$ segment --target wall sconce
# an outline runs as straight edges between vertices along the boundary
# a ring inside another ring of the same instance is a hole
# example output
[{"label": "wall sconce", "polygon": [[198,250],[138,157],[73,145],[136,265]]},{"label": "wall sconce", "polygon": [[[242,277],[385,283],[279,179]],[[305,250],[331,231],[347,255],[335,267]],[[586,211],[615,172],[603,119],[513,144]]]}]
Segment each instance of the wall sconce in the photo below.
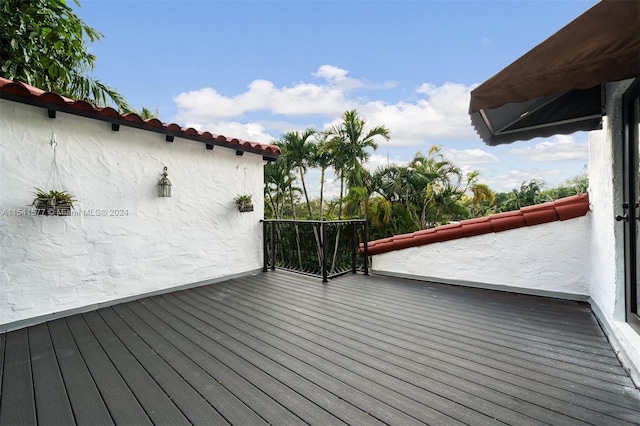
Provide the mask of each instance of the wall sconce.
[{"label": "wall sconce", "polygon": [[158,196],[161,197],[171,197],[171,188],[172,184],[168,178],[167,177],[168,173],[167,171],[167,167],[165,166],[163,170],[162,177],[158,182]]}]

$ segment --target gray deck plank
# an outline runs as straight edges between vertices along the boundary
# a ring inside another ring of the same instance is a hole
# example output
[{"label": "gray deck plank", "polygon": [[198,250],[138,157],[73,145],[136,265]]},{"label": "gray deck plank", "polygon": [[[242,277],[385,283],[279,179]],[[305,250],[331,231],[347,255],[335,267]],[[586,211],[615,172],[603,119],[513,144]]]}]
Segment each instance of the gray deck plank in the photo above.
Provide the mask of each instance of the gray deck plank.
[{"label": "gray deck plank", "polygon": [[[528,347],[508,347],[500,341],[494,342],[488,342],[481,338],[473,336],[461,337],[457,328],[453,331],[432,326],[428,322],[422,325],[428,331],[412,330],[412,325],[407,323],[403,326],[393,319],[382,317],[374,310],[367,310],[365,314],[360,313],[357,306],[350,306],[351,302],[347,300],[341,303],[339,310],[334,307],[329,296],[318,301],[296,294],[296,300],[300,300],[306,303],[302,309],[308,309],[312,306],[323,312],[331,312],[334,317],[351,318],[349,322],[366,327],[372,325],[383,324],[387,334],[381,338],[395,339],[399,336],[407,337],[437,352],[444,352],[465,357],[476,355],[471,361],[492,365],[501,368],[521,371],[522,368],[545,374],[549,377],[563,377],[579,383],[585,383],[593,378],[601,380],[590,384],[596,386],[606,386],[611,383],[611,389],[618,389],[618,385],[628,383],[627,377],[620,366],[615,367],[615,372],[609,372],[598,370],[589,370],[589,378],[584,375],[585,365],[576,365],[570,362],[559,362],[558,356],[552,353],[531,354]],[[285,284],[279,282],[271,284],[282,291],[287,288]],[[368,301],[362,300],[360,304],[366,306]],[[296,278],[288,277],[279,281]],[[351,312],[356,311],[355,317]],[[294,293],[296,288],[291,288]],[[285,297],[290,297],[284,292]]]},{"label": "gray deck plank", "polygon": [[114,309],[132,328],[139,335],[193,387],[223,416],[226,422],[239,425],[250,424],[255,425],[267,423],[227,389],[193,361],[183,352],[166,341],[162,335],[156,332],[153,328],[130,309],[133,304],[115,306]]},{"label": "gray deck plank", "polygon": [[65,319],[80,352],[93,378],[112,417],[117,424],[134,424],[139,425],[152,424],[148,416],[127,385],[109,359],[84,320],[81,315],[75,315]]},{"label": "gray deck plank", "polygon": [[453,425],[459,424],[480,425],[640,425],[640,394],[624,372],[588,305],[576,302],[379,276],[347,275],[323,285],[319,279],[278,271],[238,278],[196,288],[145,298],[0,335],[0,424],[102,424],[146,424],[252,425],[256,424]]},{"label": "gray deck plank", "polygon": [[[219,338],[220,332],[206,323],[194,317],[190,321],[186,318],[190,326],[209,336],[213,339],[217,337],[220,343],[229,353],[233,357],[245,359],[252,364],[258,366],[265,372],[284,384],[309,398],[316,404],[320,405],[337,417],[350,424],[360,424],[375,425],[379,422],[371,416],[377,413],[365,413],[363,408],[357,407],[371,407],[374,403],[369,399],[358,397],[358,390],[345,388],[340,381],[325,380],[314,374],[313,369],[308,366],[303,366],[300,370],[306,377],[297,374],[293,369],[296,362],[289,358],[286,363],[280,364],[232,338]],[[392,415],[384,418],[388,421],[396,423],[411,424],[411,419],[403,417],[396,417]],[[338,393],[339,397],[327,391],[313,382],[324,384],[331,383],[327,387]],[[166,304],[161,304],[162,308],[167,310],[163,317],[177,312]],[[344,400],[351,400],[355,405],[347,404]],[[380,403],[375,405],[380,409]]]},{"label": "gray deck plank", "polygon": [[[383,329],[392,329],[391,337],[402,336],[412,336],[436,350],[446,352],[454,348],[459,349],[459,354],[476,353],[481,356],[482,361],[495,359],[500,362],[498,366],[508,366],[512,364],[518,367],[529,368],[536,365],[536,373],[544,372],[548,373],[548,377],[554,378],[559,375],[580,382],[584,379],[585,368],[575,366],[571,364],[562,364],[563,369],[554,368],[558,361],[552,362],[552,369],[546,368],[550,362],[543,357],[535,357],[526,351],[511,351],[503,346],[486,344],[484,341],[475,339],[459,339],[457,332],[449,333],[445,330],[441,330],[426,323],[418,326],[410,323],[399,329],[390,325],[398,323],[375,312],[368,311],[365,315],[354,316],[349,313],[361,311],[358,307],[341,304],[339,309],[323,298],[313,299],[295,293],[291,295],[285,293],[283,297],[295,304],[301,310],[307,310],[319,314],[332,313],[331,318],[355,318],[352,322],[363,325],[375,325],[377,330],[380,325],[384,325]],[[596,375],[614,383],[610,388],[618,389],[617,384],[626,382],[625,378],[620,373],[624,371],[618,366],[619,371],[615,374],[604,373],[600,371],[593,372],[589,370],[589,376],[592,377]],[[596,381],[588,385],[600,387],[609,385],[609,383]],[[251,282],[249,279],[237,284],[239,288]],[[567,370],[574,371],[578,374],[567,374]],[[270,289],[278,294],[280,289]],[[536,361],[542,361],[541,365],[536,364]],[[456,355],[455,351],[449,354]]]},{"label": "gray deck plank", "polygon": [[[463,423],[460,418],[472,418],[476,425],[495,423],[479,413],[473,413],[462,406],[457,406],[455,412],[446,409],[446,401],[434,394],[424,393],[412,388],[405,383],[385,374],[377,374],[373,371],[365,371],[365,367],[354,361],[344,360],[337,354],[329,359],[324,355],[325,349],[318,345],[308,344],[298,339],[293,334],[272,334],[264,327],[241,320],[220,311],[216,311],[209,314],[218,320],[217,324],[227,324],[231,327],[225,327],[225,333],[229,334],[238,332],[258,339],[264,343],[282,349],[291,355],[312,365],[333,376],[362,389],[368,389],[380,398],[391,398],[395,401],[394,406],[403,407],[402,411],[431,424],[452,424],[457,421]],[[186,310],[194,309],[183,301],[191,293],[187,291],[179,294],[163,296],[163,298]]]},{"label": "gray deck plank", "polygon": [[9,334],[6,339],[2,399],[0,406],[0,425],[31,425],[36,424],[37,420],[35,406],[33,385],[31,373],[31,366],[29,350],[28,333],[27,329],[21,329]]},{"label": "gray deck plank", "polygon": [[[224,344],[232,348],[239,348],[242,353],[248,353],[252,350],[267,357],[280,366],[276,367],[282,370],[289,369],[299,375],[308,379],[333,392],[339,397],[361,408],[372,416],[390,424],[412,425],[425,424],[414,417],[409,416],[396,407],[369,395],[370,390],[351,386],[343,381],[340,377],[335,377],[325,373],[315,365],[308,364],[290,355],[274,346],[266,345],[252,336],[242,332],[233,330],[228,334],[229,329],[224,326],[226,334],[233,338],[239,345],[230,340],[224,340]],[[380,393],[379,397],[394,404],[395,400],[387,395]],[[269,362],[261,358],[260,367],[269,370]],[[210,318],[203,312],[195,312],[199,318],[205,320]],[[217,328],[210,323],[211,328]]]},{"label": "gray deck plank", "polygon": [[60,319],[48,323],[49,330],[60,369],[77,424],[82,425],[104,425],[113,424],[113,420],[81,355],[64,319]]},{"label": "gray deck plank", "polygon": [[[258,321],[267,323],[292,332],[299,336],[307,338],[345,356],[350,357],[411,384],[437,393],[441,396],[452,400],[457,398],[463,405],[486,415],[511,424],[536,424],[536,418],[521,414],[514,410],[507,409],[490,401],[477,396],[492,390],[486,388],[476,394],[472,393],[473,387],[466,381],[459,378],[460,387],[456,388],[449,385],[458,379],[455,375],[450,375],[433,381],[428,375],[417,376],[414,371],[398,368],[398,357],[385,351],[380,351],[377,358],[370,355],[376,352],[374,347],[365,344],[358,347],[351,338],[342,338],[336,334],[334,329],[324,329],[305,326],[305,316],[274,315],[261,310],[258,304],[247,304],[247,309],[242,309],[243,302],[241,298],[233,297],[233,305],[234,309],[247,315],[266,313],[256,317]],[[206,298],[206,291],[195,290]],[[212,305],[216,310],[221,307]]]},{"label": "gray deck plank", "polygon": [[[482,329],[472,323],[458,324],[445,317],[435,317],[427,323],[416,324],[411,317],[406,314],[405,308],[397,309],[389,314],[387,303],[383,307],[368,301],[356,304],[357,298],[344,297],[339,288],[330,297],[322,298],[321,302],[332,301],[340,305],[333,308],[336,313],[345,314],[355,312],[356,316],[365,321],[381,317],[389,325],[389,329],[412,334],[419,338],[421,330],[419,325],[428,326],[428,335],[440,332],[448,338],[456,338],[462,342],[477,341],[483,345],[491,344],[501,349],[520,351],[531,355],[531,359],[546,363],[552,362],[553,360],[568,361],[572,364],[589,367],[595,370],[594,375],[599,371],[609,374],[624,376],[624,372],[620,367],[619,362],[612,353],[604,357],[576,350],[568,349],[564,346],[553,346],[538,342],[533,342],[512,334],[501,334],[490,329]],[[301,300],[313,303],[315,297],[310,297],[301,290],[297,288],[293,291],[300,295]]]},{"label": "gray deck plank", "polygon": [[85,320],[109,358],[148,415],[154,425],[172,425],[187,424],[188,420],[149,374],[144,369],[132,354],[127,350],[114,333],[104,322],[97,312],[94,311],[83,315]]},{"label": "gray deck plank", "polygon": [[[232,366],[227,366],[218,359],[224,349],[211,340],[211,345],[207,344],[208,338],[198,331],[182,322],[179,318],[166,313],[150,300],[128,305],[140,318],[146,321],[170,343],[179,348],[227,389],[254,411],[268,422],[272,424],[304,424],[301,418],[311,423],[322,424],[338,424],[335,417],[301,397],[290,389],[273,380],[268,376],[259,372],[251,377],[252,381],[247,380],[230,367],[235,367],[238,371],[245,369],[245,373],[254,367],[247,363],[242,363],[235,357],[231,359]],[[292,408],[288,409],[279,403],[288,398]],[[214,336],[219,341],[223,336]],[[297,415],[292,414],[295,410]]]},{"label": "gray deck plank", "polygon": [[43,425],[74,425],[75,421],[65,385],[64,385],[47,325],[41,324],[28,329],[32,368],[38,424]]},{"label": "gray deck plank", "polygon": [[[296,314],[290,309],[295,300],[269,298],[261,295],[261,290],[257,286],[243,293],[239,285],[208,288],[194,289],[204,297],[218,298],[214,290],[222,291],[235,309],[242,310],[241,306],[246,306],[246,313],[259,314],[259,321],[268,322],[286,328],[288,324],[296,323],[296,328],[304,329],[324,338],[340,345],[333,345],[334,350],[340,350],[344,347],[350,348],[343,352],[349,356],[351,348],[359,352],[350,355],[360,360],[371,358],[371,363],[411,382],[415,373],[422,375],[423,379],[430,378],[436,380],[429,386],[445,392],[450,384],[455,386],[445,396],[469,403],[477,395],[520,412],[536,418],[545,419],[546,408],[555,409],[555,414],[547,412],[548,420],[557,420],[558,412],[564,415],[567,411],[567,404],[583,406],[568,410],[585,421],[604,413],[614,417],[608,422],[615,422],[615,417],[628,420],[637,414],[615,404],[605,404],[593,398],[579,398],[572,393],[549,386],[538,390],[546,393],[536,393],[519,385],[523,378],[514,377],[512,383],[491,382],[491,387],[484,385],[488,382],[487,377],[470,370],[462,371],[458,368],[433,359],[427,359],[417,352],[404,351],[400,348],[386,344],[380,345],[377,339],[362,339],[360,333],[344,333],[344,329],[326,326],[332,318],[323,318],[316,320],[309,314]],[[500,409],[487,405],[487,411],[500,419]],[[380,364],[377,360],[382,360],[402,369],[397,370],[384,364]],[[507,412],[506,419],[514,419],[514,414]],[[595,412],[589,410],[595,405],[600,411]],[[527,408],[526,401],[536,404]],[[458,388],[457,396],[451,395],[451,391],[455,392]],[[466,396],[458,391],[463,391],[471,394]],[[262,297],[266,297],[263,303],[258,303]],[[278,307],[279,302],[287,307]],[[494,393],[492,387],[500,391]],[[550,395],[559,400],[546,397]],[[311,339],[318,341],[313,335]],[[618,395],[611,395],[617,399]]]},{"label": "gray deck plank", "polygon": [[176,372],[172,366],[163,359],[121,318],[110,308],[100,309],[99,314],[118,336],[127,348],[153,377],[185,415],[190,423],[197,425],[228,425],[227,421],[214,409],[212,405]]},{"label": "gray deck plank", "polygon": [[[540,328],[540,324],[532,321],[514,325],[512,317],[504,318],[504,310],[497,313],[492,312],[491,303],[467,303],[465,307],[452,306],[448,303],[437,303],[433,300],[423,299],[418,296],[408,299],[395,299],[388,294],[385,306],[379,308],[382,313],[394,317],[401,311],[403,321],[418,324],[426,322],[444,327],[456,326],[471,331],[480,330],[490,335],[511,336],[524,343],[530,343],[530,347],[537,347],[541,343],[547,343],[563,349],[574,349],[573,356],[581,357],[586,351],[585,358],[594,359],[590,354],[602,355],[605,362],[615,363],[616,359],[596,323],[591,331],[600,333],[599,338],[585,340],[584,327],[579,334],[572,331],[567,332],[560,327],[546,323]],[[352,295],[355,301],[361,296],[364,289],[360,287],[345,286],[340,289],[346,294]],[[575,308],[575,302],[567,303],[567,311]],[[584,319],[591,316],[589,311]],[[375,303],[376,299],[368,301]],[[515,310],[513,305],[510,310]]]},{"label": "gray deck plank", "polygon": [[[450,355],[456,358],[441,358],[446,362],[457,362],[462,358],[467,363],[472,361],[471,368],[478,364],[519,375],[525,380],[530,377],[553,386],[559,386],[571,391],[575,389],[586,390],[592,388],[597,390],[608,389],[617,395],[621,389],[620,384],[628,386],[630,382],[626,376],[614,375],[616,376],[604,375],[610,382],[599,380],[594,380],[593,375],[603,376],[603,372],[587,370],[583,367],[578,368],[571,364],[559,364],[560,368],[548,367],[544,364],[536,364],[528,357],[519,352],[508,352],[503,348],[490,346],[483,348],[482,342],[470,340],[455,341],[455,336],[448,336],[435,330],[430,330],[428,336],[424,336],[419,340],[415,338],[416,346],[407,346],[416,352],[426,351],[420,347],[431,348],[430,356],[439,357],[441,352]],[[376,334],[371,334],[378,329],[364,332],[360,330],[356,331],[370,337],[374,340],[381,339],[390,343],[397,343],[397,337],[404,333]],[[372,319],[359,323],[365,328],[370,325],[384,328],[386,322],[376,322]],[[324,313],[329,308],[324,299],[318,312]],[[302,305],[301,311],[306,312],[310,307],[311,301]],[[328,321],[336,321],[340,324],[345,321],[334,320],[332,315]],[[558,378],[565,378],[568,382],[557,382]],[[415,342],[408,340],[411,345]],[[290,309],[298,309],[294,306]]]},{"label": "gray deck plank", "polygon": [[[301,339],[287,338],[292,342],[296,342],[298,346],[309,349],[315,353],[333,360],[351,371],[358,371],[362,374],[372,378],[385,373],[397,380],[391,387],[395,389],[415,390],[422,388],[424,398],[428,399],[427,405],[438,408],[445,413],[454,417],[459,414],[453,412],[453,407],[448,407],[443,401],[448,399],[458,401],[456,408],[459,413],[466,408],[477,411],[471,415],[476,423],[482,414],[515,424],[535,424],[536,418],[546,421],[553,421],[557,424],[576,424],[576,419],[571,419],[561,414],[551,412],[540,406],[529,407],[529,412],[533,417],[520,416],[518,412],[506,410],[496,404],[467,392],[457,390],[441,382],[430,381],[425,376],[418,381],[415,374],[371,357],[365,352],[358,353],[348,349],[341,351],[345,358],[357,360],[358,365],[349,364],[329,351],[337,353],[343,348],[332,339],[323,339],[316,335],[309,336],[308,333],[299,333]],[[250,324],[264,332],[276,335],[291,333],[298,335],[299,326],[296,321],[294,328],[284,321],[280,324],[287,330],[263,324],[270,322],[266,316],[262,315],[254,319],[244,318]],[[221,305],[213,305],[215,312],[224,311],[234,316],[238,315]],[[429,399],[432,392],[438,393],[442,400]],[[230,305],[237,309],[237,299],[233,298]],[[459,418],[459,420],[470,421],[470,418]],[[486,396],[487,391],[478,393]]]},{"label": "gray deck plank", "polygon": [[[568,328],[556,322],[539,322],[529,317],[524,321],[515,321],[515,313],[521,316],[514,303],[508,308],[501,308],[496,312],[492,302],[495,297],[488,303],[477,302],[473,303],[467,302],[463,305],[459,301],[442,303],[440,299],[419,294],[389,293],[393,286],[388,283],[384,287],[376,288],[376,296],[369,295],[372,286],[369,282],[366,289],[361,286],[340,286],[341,293],[351,295],[354,301],[366,296],[369,302],[382,302],[385,306],[377,306],[380,311],[392,316],[401,311],[403,321],[420,323],[447,320],[447,324],[494,330],[503,335],[510,335],[537,342],[550,342],[556,345],[560,344],[568,348],[574,347],[581,352],[586,350],[612,358],[609,345],[596,323],[588,328],[582,327],[576,330]],[[576,302],[561,301],[566,310],[587,307]],[[594,338],[584,340],[586,332]],[[536,299],[535,295],[529,298]]]},{"label": "gray deck plank", "polygon": [[[593,319],[585,321],[584,313],[589,311],[588,305],[580,302],[488,290],[381,276],[370,275],[365,286],[339,286],[353,292],[370,291],[371,300],[401,301],[404,303],[416,301],[418,306],[425,305],[437,311],[441,309],[444,316],[458,316],[462,318],[491,319],[505,325],[511,324],[518,319],[524,320],[521,324],[525,330],[530,323],[536,330],[542,324],[551,325],[555,328],[569,331],[573,330],[580,335],[589,334],[602,340],[602,335],[597,329],[597,322]],[[402,285],[403,292],[393,291],[396,284]],[[523,305],[527,306],[526,310],[521,309]],[[508,294],[507,299],[500,297]]]},{"label": "gray deck plank", "polygon": [[[210,325],[192,315],[158,299],[149,301],[162,310],[155,313],[159,319],[174,316],[184,322],[180,330],[185,336],[192,335],[194,330],[212,339],[206,341],[198,340],[209,351],[228,363],[240,374],[246,376],[246,380],[258,386],[273,398],[275,398],[306,422],[313,424],[361,424],[366,423],[371,425],[382,424],[356,407],[343,404],[340,399],[333,397],[329,393],[318,394],[319,387],[312,386],[300,376],[288,381],[293,387],[284,386],[281,382],[260,369],[263,363],[253,364],[244,360],[241,353],[234,353],[222,345],[229,337],[218,332],[213,332]],[[178,325],[177,321],[170,321],[174,325]],[[220,340],[220,344],[213,340]]]}]

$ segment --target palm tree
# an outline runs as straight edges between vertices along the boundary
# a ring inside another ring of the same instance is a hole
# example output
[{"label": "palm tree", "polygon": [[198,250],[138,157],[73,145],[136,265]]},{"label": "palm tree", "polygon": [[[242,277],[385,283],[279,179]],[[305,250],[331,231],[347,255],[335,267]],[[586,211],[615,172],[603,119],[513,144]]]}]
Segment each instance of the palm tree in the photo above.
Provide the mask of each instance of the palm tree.
[{"label": "palm tree", "polygon": [[312,128],[308,128],[301,133],[297,131],[292,131],[284,133],[279,143],[282,151],[281,158],[288,164],[291,169],[297,169],[304,193],[309,219],[313,219],[308,194],[304,177],[310,162],[315,147],[313,141],[309,140],[318,132]]},{"label": "palm tree", "polygon": [[471,217],[474,218],[483,215],[495,203],[495,193],[485,184],[473,183],[470,187],[473,197],[469,200]]},{"label": "palm tree", "polygon": [[159,112],[157,107],[154,112],[153,111],[145,106],[143,106],[140,111],[136,111],[136,112],[141,118],[146,120],[155,118],[158,119],[159,117]]},{"label": "palm tree", "polygon": [[[266,211],[272,211],[272,216],[276,219],[282,219],[284,216],[284,209],[287,199],[287,194],[294,192],[298,188],[291,188],[291,183],[296,179],[287,168],[285,161],[274,161],[268,163],[264,169],[264,184],[265,200],[268,202]],[[289,193],[290,188],[293,190]]]},{"label": "palm tree", "polygon": [[370,156],[368,149],[377,150],[376,136],[389,140],[390,132],[384,125],[376,126],[365,133],[364,129],[366,120],[358,116],[356,109],[344,113],[341,124],[330,128],[328,132],[330,137],[329,145],[334,157],[333,165],[336,172],[340,177],[340,199],[338,219],[342,218],[342,198],[344,197],[345,181],[349,187],[363,186],[363,164]]},{"label": "palm tree", "polygon": [[327,144],[328,132],[317,133],[315,148],[312,152],[309,164],[310,167],[319,167],[321,172],[320,183],[319,214],[319,220],[324,221],[324,187],[326,170],[332,165],[333,159],[332,154]]}]

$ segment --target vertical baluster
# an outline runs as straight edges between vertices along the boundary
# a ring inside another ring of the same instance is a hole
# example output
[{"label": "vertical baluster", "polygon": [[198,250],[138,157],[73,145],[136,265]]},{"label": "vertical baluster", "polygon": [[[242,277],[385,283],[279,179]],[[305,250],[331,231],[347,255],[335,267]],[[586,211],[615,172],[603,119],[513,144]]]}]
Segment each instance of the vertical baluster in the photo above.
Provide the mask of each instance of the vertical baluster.
[{"label": "vertical baluster", "polygon": [[276,224],[274,220],[271,223],[271,270],[275,272],[276,262],[276,247],[275,228]]}]

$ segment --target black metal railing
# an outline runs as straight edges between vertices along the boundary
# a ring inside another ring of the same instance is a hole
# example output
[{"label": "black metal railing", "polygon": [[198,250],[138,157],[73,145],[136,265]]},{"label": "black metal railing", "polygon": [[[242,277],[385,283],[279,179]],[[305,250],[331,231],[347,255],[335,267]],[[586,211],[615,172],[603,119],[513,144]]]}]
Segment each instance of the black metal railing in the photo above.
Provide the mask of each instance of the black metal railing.
[{"label": "black metal railing", "polygon": [[369,267],[367,247],[368,231],[366,220],[320,221],[268,220],[263,220],[263,236],[264,258],[263,271],[274,270],[278,268],[320,277],[326,282],[331,278],[350,272],[363,271],[367,276]]}]

